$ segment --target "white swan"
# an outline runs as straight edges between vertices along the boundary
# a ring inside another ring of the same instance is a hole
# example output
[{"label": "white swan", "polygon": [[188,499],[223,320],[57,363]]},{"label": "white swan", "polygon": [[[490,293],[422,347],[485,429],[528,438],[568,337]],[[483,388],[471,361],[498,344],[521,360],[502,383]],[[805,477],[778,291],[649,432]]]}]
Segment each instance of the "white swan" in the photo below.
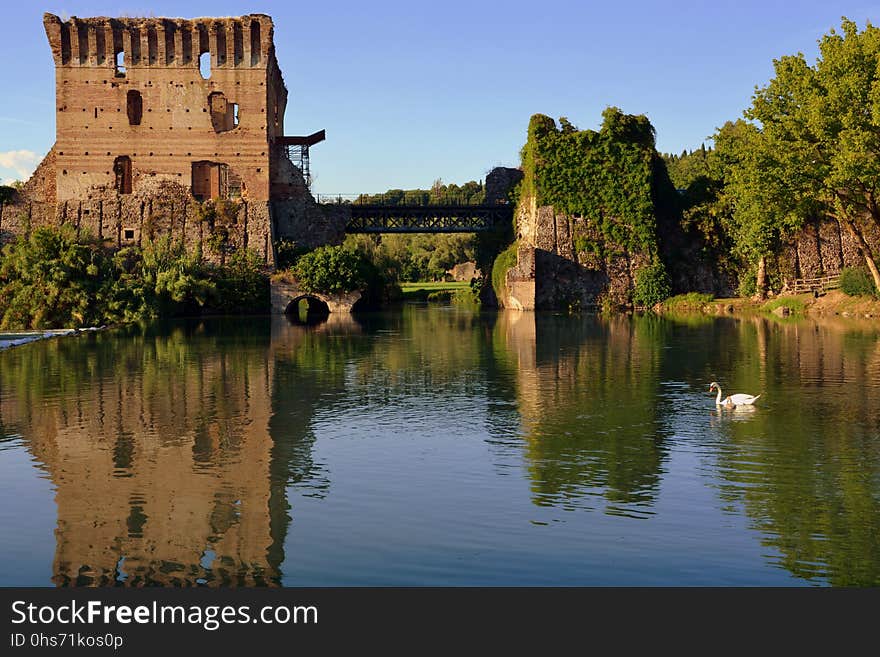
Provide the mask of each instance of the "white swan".
[{"label": "white swan", "polygon": [[711,382],[709,390],[711,392],[717,389],[716,405],[721,405],[732,406],[753,405],[756,400],[761,396],[761,394],[754,396],[740,393],[732,395],[722,399],[722,391],[720,385],[716,382]]}]

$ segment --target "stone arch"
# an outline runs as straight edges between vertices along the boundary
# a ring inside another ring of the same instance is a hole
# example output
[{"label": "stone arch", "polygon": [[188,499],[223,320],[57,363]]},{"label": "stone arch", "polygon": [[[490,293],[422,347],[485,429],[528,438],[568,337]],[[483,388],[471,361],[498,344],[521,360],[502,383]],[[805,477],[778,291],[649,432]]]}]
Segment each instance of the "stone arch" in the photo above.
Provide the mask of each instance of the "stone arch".
[{"label": "stone arch", "polygon": [[311,294],[303,294],[292,299],[288,304],[284,312],[285,316],[294,323],[310,325],[325,322],[331,313],[328,304],[317,295]]},{"label": "stone arch", "polygon": [[329,294],[310,292],[302,289],[297,282],[272,281],[270,286],[271,298],[271,306],[273,314],[287,314],[291,308],[295,307],[294,302],[298,303],[300,299],[307,298],[314,299],[322,303],[327,307],[328,313],[350,313],[357,302],[362,297],[361,292],[355,291],[342,294]]}]

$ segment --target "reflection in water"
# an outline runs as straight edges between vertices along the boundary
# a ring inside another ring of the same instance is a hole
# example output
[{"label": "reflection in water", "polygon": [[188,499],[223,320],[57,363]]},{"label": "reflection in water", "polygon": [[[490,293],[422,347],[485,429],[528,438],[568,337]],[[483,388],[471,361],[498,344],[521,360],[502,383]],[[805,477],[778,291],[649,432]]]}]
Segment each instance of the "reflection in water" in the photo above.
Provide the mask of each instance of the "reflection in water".
[{"label": "reflection in water", "polygon": [[282,552],[273,548],[284,538],[285,483],[315,480],[317,488],[326,487],[310,458],[307,425],[279,446],[270,438],[272,384],[278,363],[272,356],[268,326],[250,325],[245,332],[229,321],[130,335],[99,335],[75,340],[40,343],[39,348],[4,353],[2,378],[16,387],[14,395],[4,394],[2,407],[6,430],[20,428],[29,449],[48,470],[56,489],[58,517],[54,580],[59,585],[191,585],[196,584],[253,585],[278,583]]},{"label": "reflection in water", "polygon": [[[517,313],[483,314],[440,308],[407,308],[397,313],[331,317],[311,327],[281,319],[223,320],[173,324],[36,343],[0,354],[0,475],[20,450],[26,450],[53,483],[57,516],[52,579],[58,586],[273,585],[306,581],[320,583],[623,582],[633,568],[647,583],[766,582],[779,569],[806,582],[880,585],[880,334],[875,328],[747,319],[669,321],[651,316],[600,318]],[[730,390],[764,394],[756,408],[717,409],[706,387],[714,379]],[[0,560],[21,559],[0,538]],[[634,561],[616,572],[613,562],[630,552]]]},{"label": "reflection in water", "polygon": [[717,452],[720,492],[725,501],[742,505],[766,544],[779,551],[775,561],[800,578],[840,585],[880,584],[880,381],[880,343],[876,329],[842,333],[835,327],[818,324],[773,324],[758,321],[754,326],[740,326],[742,332],[753,330],[756,340],[766,340],[766,354],[759,363],[775,396],[768,409],[757,409],[749,422],[728,424],[720,429],[729,443]]},{"label": "reflection in water", "polygon": [[604,507],[607,513],[640,517],[649,514],[660,483],[660,472],[665,453],[663,428],[657,424],[658,408],[651,402],[663,351],[653,337],[653,324],[645,318],[616,317],[606,322],[591,318],[575,321],[563,316],[520,316],[513,320],[507,334],[517,346],[530,339],[536,348],[533,362],[519,369],[517,390],[534,500],[537,505],[559,505],[567,509]]}]

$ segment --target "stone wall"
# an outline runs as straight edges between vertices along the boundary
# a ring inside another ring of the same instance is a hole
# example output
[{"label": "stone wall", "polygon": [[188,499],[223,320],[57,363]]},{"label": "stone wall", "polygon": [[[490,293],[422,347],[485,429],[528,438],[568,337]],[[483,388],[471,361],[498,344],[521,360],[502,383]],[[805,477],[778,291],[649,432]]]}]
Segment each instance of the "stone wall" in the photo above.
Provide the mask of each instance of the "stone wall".
[{"label": "stone wall", "polygon": [[523,177],[522,169],[505,167],[495,167],[487,174],[485,182],[486,205],[495,205],[501,202],[506,202],[510,191]]},{"label": "stone wall", "polygon": [[167,236],[174,240],[181,240],[191,248],[200,247],[205,258],[218,263],[222,258],[212,237],[222,230],[228,233],[228,251],[247,248],[257,252],[267,267],[274,267],[275,261],[269,202],[241,200],[237,205],[237,211],[228,224],[221,227],[203,218],[202,205],[191,196],[189,189],[171,179],[158,177],[128,195],[120,195],[111,190],[80,200],[63,201],[54,206],[23,198],[3,207],[0,232],[6,240],[37,227],[70,225],[81,235],[99,239],[112,248],[142,245],[144,240]]},{"label": "stone wall", "polygon": [[[843,267],[864,267],[865,263],[855,238],[835,219],[826,218],[807,223],[801,231],[793,238],[784,243],[775,264],[779,276],[783,281],[798,278],[810,278],[838,274]],[[876,254],[880,252],[880,230],[867,230],[864,237]]]},{"label": "stone wall", "polygon": [[[527,310],[570,308],[594,308],[604,301],[620,307],[629,303],[635,272],[649,262],[645,254],[631,254],[613,244],[607,243],[599,232],[585,219],[556,212],[552,206],[537,207],[527,199],[519,205],[516,221],[519,243],[516,266],[509,270],[506,278],[507,298],[501,300],[502,306]],[[580,251],[576,242],[582,239],[599,246],[595,252]]]},{"label": "stone wall", "polygon": [[290,162],[285,153],[281,152],[276,159],[278,165],[273,174],[272,185],[272,210],[274,221],[274,233],[277,239],[293,242],[299,247],[312,248],[327,244],[338,244],[343,241],[345,234],[345,227],[350,217],[350,209],[346,206],[324,206],[317,204],[307,188],[301,171]]}]

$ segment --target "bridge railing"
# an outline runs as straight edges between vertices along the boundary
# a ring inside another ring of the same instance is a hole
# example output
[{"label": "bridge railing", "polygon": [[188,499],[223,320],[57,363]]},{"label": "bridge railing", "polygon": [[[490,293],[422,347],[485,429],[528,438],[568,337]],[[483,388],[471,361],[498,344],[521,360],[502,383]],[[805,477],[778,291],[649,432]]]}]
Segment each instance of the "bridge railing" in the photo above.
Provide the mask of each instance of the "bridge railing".
[{"label": "bridge railing", "polygon": [[425,207],[434,206],[485,206],[485,195],[481,193],[473,194],[439,193],[427,192],[391,192],[376,194],[313,194],[318,204],[360,205]]}]

